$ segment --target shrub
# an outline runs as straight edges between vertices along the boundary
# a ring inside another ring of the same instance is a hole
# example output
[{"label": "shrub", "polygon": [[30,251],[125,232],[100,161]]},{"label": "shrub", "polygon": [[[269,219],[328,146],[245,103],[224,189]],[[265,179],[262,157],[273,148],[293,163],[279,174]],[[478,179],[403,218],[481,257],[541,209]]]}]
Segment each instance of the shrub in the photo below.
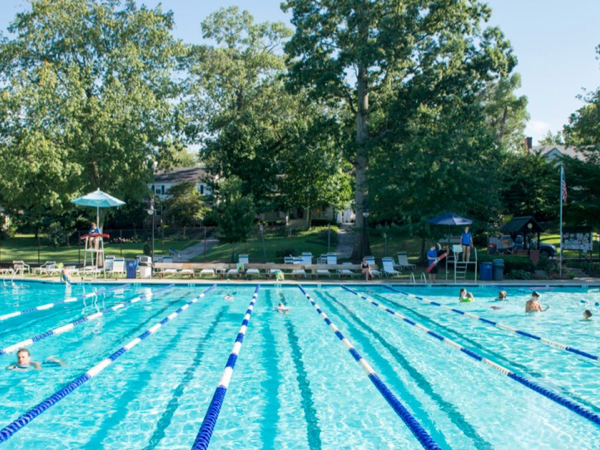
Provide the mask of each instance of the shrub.
[{"label": "shrub", "polygon": [[50,245],[54,247],[58,247],[67,243],[69,233],[60,223],[56,222],[50,224],[47,230],[47,238]]},{"label": "shrub", "polygon": [[483,262],[491,262],[495,259],[500,259],[504,260],[504,272],[509,273],[514,270],[517,271],[523,271],[530,272],[534,270],[534,266],[532,262],[528,256],[524,255],[490,255],[486,253],[480,253],[478,258],[480,263]]},{"label": "shrub", "polygon": [[531,274],[529,271],[521,270],[511,270],[507,275],[507,279],[529,280],[531,279]]}]

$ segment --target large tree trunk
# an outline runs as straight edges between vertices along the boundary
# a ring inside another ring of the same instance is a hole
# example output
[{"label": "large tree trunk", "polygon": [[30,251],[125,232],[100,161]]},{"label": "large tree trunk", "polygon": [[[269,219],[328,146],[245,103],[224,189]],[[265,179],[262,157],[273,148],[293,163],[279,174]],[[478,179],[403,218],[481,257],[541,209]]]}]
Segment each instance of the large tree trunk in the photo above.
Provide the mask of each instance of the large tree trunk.
[{"label": "large tree trunk", "polygon": [[366,205],[366,197],[368,193],[366,174],[368,163],[368,152],[367,148],[368,132],[368,106],[369,108],[368,76],[366,67],[359,65],[358,69],[357,84],[358,104],[356,121],[357,125],[356,141],[357,145],[357,155],[355,165],[355,174],[356,184],[355,203],[356,213],[355,226],[357,231],[354,235],[354,245],[351,260],[359,260],[363,257],[371,254],[367,225],[363,212]]}]

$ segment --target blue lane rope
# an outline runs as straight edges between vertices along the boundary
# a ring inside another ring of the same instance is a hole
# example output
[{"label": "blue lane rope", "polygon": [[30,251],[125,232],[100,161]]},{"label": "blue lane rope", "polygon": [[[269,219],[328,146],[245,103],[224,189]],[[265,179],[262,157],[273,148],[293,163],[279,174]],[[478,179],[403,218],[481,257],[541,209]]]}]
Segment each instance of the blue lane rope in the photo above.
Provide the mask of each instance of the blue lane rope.
[{"label": "blue lane rope", "polygon": [[70,323],[45,332],[31,338],[6,347],[0,350],[0,355],[13,352],[23,347],[29,347],[34,343],[53,335],[58,335],[73,330],[75,326],[97,319],[107,314],[109,314],[128,305],[133,304],[143,299],[150,299],[155,294],[171,288],[176,285],[172,284],[165,287],[139,295],[121,303],[119,303],[111,307],[79,319]]},{"label": "blue lane rope", "polygon": [[90,379],[97,375],[118,358],[152,334],[156,333],[162,326],[176,317],[217,286],[213,284],[211,287],[188,302],[165,318],[125,345],[105,359],[74,380],[28,411],[7,426],[0,430],[0,443],[4,442],[17,432],[28,424],[33,420]]},{"label": "blue lane rope", "polygon": [[193,450],[208,449],[213,432],[224,400],[243,341],[254,306],[258,296],[260,285],[257,285],[243,320],[234,344],[233,348],[212,399],[205,414],[202,424],[192,447]]},{"label": "blue lane rope", "polygon": [[447,345],[466,354],[472,358],[487,365],[506,376],[518,382],[524,386],[538,393],[564,407],[574,412],[584,418],[600,426],[600,416],[572,401],[555,393],[520,375],[511,371],[508,369],[451,340],[440,334],[433,331],[385,306],[380,304],[369,298],[344,286],[340,286],[344,289],[365,300],[375,306],[417,328]]},{"label": "blue lane rope", "polygon": [[396,289],[389,286],[384,286],[393,291],[429,304],[440,307],[460,315],[468,317],[472,319],[478,320],[489,325],[541,342],[553,347],[559,349],[590,359],[597,361],[600,360],[600,356],[595,355],[564,344],[553,341],[530,333],[525,331],[519,330],[504,324],[494,321],[457,309],[448,306],[434,301],[428,300],[422,297],[402,291]]},{"label": "blue lane rope", "polygon": [[105,293],[111,292],[117,290],[125,290],[130,288],[126,285],[122,285],[110,289],[106,289],[99,291],[91,293],[81,295],[77,297],[71,297],[64,299],[64,300],[46,304],[36,307],[29,308],[24,310],[2,315],[0,317],[0,321],[3,321],[7,319],[36,311],[48,310],[59,304],[74,302],[83,299],[96,296],[100,294]]},{"label": "blue lane rope", "polygon": [[339,330],[304,289],[301,284],[298,287],[338,338],[348,350],[355,360],[363,369],[367,374],[369,378],[383,397],[407,426],[412,433],[425,449],[442,450],[439,446],[416,419],[412,415],[381,379],[368,363],[358,352],[350,342]]}]

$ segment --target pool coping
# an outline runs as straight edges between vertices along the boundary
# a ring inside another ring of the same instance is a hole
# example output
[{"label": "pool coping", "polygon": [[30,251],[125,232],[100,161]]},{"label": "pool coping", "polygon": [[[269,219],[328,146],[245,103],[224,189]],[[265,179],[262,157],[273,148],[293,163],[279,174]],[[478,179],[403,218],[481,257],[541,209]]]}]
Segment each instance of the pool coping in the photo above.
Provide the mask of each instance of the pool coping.
[{"label": "pool coping", "polygon": [[[363,286],[392,285],[418,287],[454,287],[458,286],[475,287],[495,286],[510,287],[600,287],[600,279],[550,280],[518,280],[484,281],[465,280],[462,282],[412,283],[408,280],[379,279],[370,281],[358,280],[317,280],[307,279],[278,281],[273,279],[251,279],[247,280],[239,279],[181,279],[167,278],[129,279],[125,278],[119,279],[109,279],[99,278],[95,279],[81,280],[73,279],[73,285],[86,284],[112,285],[116,284],[155,285],[171,284],[192,285],[222,284],[243,285],[254,285],[258,283],[266,285],[288,286],[307,285],[356,285]],[[37,277],[18,277],[13,280],[46,284],[65,284],[57,277],[45,278]]]}]

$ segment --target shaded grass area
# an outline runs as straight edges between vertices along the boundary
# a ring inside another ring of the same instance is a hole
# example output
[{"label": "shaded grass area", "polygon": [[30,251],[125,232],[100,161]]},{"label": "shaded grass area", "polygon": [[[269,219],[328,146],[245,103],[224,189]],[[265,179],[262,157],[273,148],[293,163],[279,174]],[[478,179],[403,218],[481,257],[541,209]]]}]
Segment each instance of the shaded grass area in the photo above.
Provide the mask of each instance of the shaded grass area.
[{"label": "shaded grass area", "polygon": [[[193,262],[214,261],[229,263],[238,261],[232,255],[248,254],[250,263],[283,262],[283,258],[288,255],[299,256],[304,252],[311,252],[315,259],[320,255],[328,252],[328,244],[327,227],[315,227],[310,230],[300,230],[294,229],[291,236],[284,236],[279,233],[265,233],[264,240],[259,236],[250,237],[247,242],[229,243],[220,243],[208,250],[207,255],[201,255],[192,259]],[[335,251],[337,240],[338,227],[331,227],[329,251]]]},{"label": "shaded grass area", "polygon": [[[23,260],[34,264],[38,263],[38,242],[33,234],[18,234],[0,242],[0,261],[9,262],[16,260]],[[63,246],[55,247],[47,245],[44,238],[40,239],[39,258],[42,264],[46,261],[67,262],[78,262],[80,257],[83,262],[85,248],[85,240],[81,246]],[[104,244],[105,255],[120,256],[127,258],[134,258],[138,255],[143,254],[144,241],[119,243],[113,243],[108,240]],[[178,251],[200,242],[197,240],[166,239],[164,241],[164,252],[168,255],[168,247]],[[160,239],[155,239],[155,255],[161,254],[162,243]]]}]

